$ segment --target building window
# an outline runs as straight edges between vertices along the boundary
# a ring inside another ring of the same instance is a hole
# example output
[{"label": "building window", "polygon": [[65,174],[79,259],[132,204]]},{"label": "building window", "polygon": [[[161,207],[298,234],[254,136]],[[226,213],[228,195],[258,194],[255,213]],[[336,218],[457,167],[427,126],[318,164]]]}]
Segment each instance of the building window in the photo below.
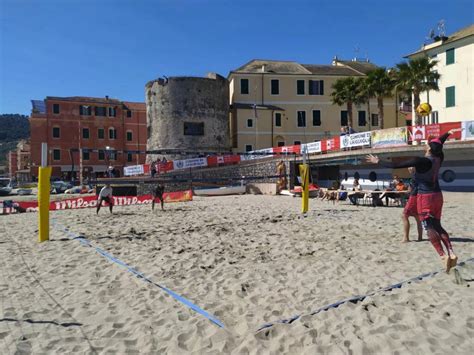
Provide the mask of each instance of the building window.
[{"label": "building window", "polygon": [[282,147],[285,146],[285,142],[283,141],[278,141],[277,144],[278,147]]},{"label": "building window", "polygon": [[184,135],[199,136],[203,136],[204,134],[204,122],[184,122]]},{"label": "building window", "polygon": [[433,111],[431,114],[431,123],[434,124],[438,124],[438,111]]},{"label": "building window", "polygon": [[361,126],[366,126],[366,111],[358,111],[358,125]]},{"label": "building window", "polygon": [[313,121],[313,126],[321,126],[321,111],[319,110],[314,110],[312,111]]},{"label": "building window", "polygon": [[454,64],[455,60],[455,53],[454,48],[452,48],[447,50],[446,51],[446,65]]},{"label": "building window", "polygon": [[89,160],[90,158],[90,153],[88,149],[83,149],[82,152],[82,156],[83,160]]},{"label": "building window", "polygon": [[305,80],[297,80],[297,95],[305,95]]},{"label": "building window", "polygon": [[103,128],[99,128],[98,131],[98,139],[104,139],[105,135],[104,133],[104,129]]},{"label": "building window", "polygon": [[117,157],[117,155],[116,151],[108,151],[109,160],[113,161],[111,160],[114,160],[115,161]]},{"label": "building window", "polygon": [[132,116],[132,111],[131,110],[127,110],[127,118],[131,118]]},{"label": "building window", "polygon": [[297,127],[306,127],[306,111],[297,111]]},{"label": "building window", "polygon": [[58,149],[53,149],[53,160],[58,161],[61,159],[61,151]]},{"label": "building window", "polygon": [[281,127],[281,122],[282,114],[280,113],[275,113],[275,126],[277,127]]},{"label": "building window", "polygon": [[117,133],[116,129],[112,128],[110,128],[109,131],[109,139],[116,139],[117,137]]},{"label": "building window", "polygon": [[253,149],[252,145],[251,144],[247,144],[246,146],[245,144],[245,151],[248,152],[252,151]]},{"label": "building window", "polygon": [[111,117],[116,117],[116,108],[114,107],[108,107],[108,116]]},{"label": "building window", "polygon": [[309,95],[324,95],[324,81],[322,80],[309,80]]},{"label": "building window", "polygon": [[106,107],[95,107],[95,116],[106,116]]},{"label": "building window", "polygon": [[299,140],[295,141],[294,140],[294,145],[301,145],[301,141],[297,141]]},{"label": "building window", "polygon": [[277,79],[272,79],[271,82],[271,94],[274,95],[279,95],[279,80]]},{"label": "building window", "polygon": [[344,110],[343,109],[340,113],[340,120],[341,126],[347,126],[348,124],[348,111]]},{"label": "building window", "polygon": [[133,137],[133,133],[131,131],[127,131],[126,133],[126,137],[127,141],[132,141]]},{"label": "building window", "polygon": [[248,120],[247,118],[247,128],[252,128],[253,126],[253,119],[249,118]]},{"label": "building window", "polygon": [[247,79],[240,79],[240,84],[241,94],[249,94],[249,80]]},{"label": "building window", "polygon": [[53,113],[55,114],[59,114],[60,112],[60,105],[58,104],[53,104]]},{"label": "building window", "polygon": [[53,127],[52,132],[52,137],[55,138],[60,138],[60,128],[58,127]]},{"label": "building window", "polygon": [[446,87],[445,91],[446,95],[446,107],[454,107],[455,105],[455,86],[450,86],[452,87]]},{"label": "building window", "polygon": [[79,111],[80,115],[86,116],[90,116],[92,114],[92,110],[91,106],[84,105],[80,105],[82,106],[79,106]]},{"label": "building window", "polygon": [[133,161],[133,157],[132,153],[127,153],[127,162],[131,162]]},{"label": "building window", "polygon": [[105,154],[104,150],[99,150],[98,153],[98,160],[104,160],[105,158]]},{"label": "building window", "polygon": [[371,125],[374,126],[378,126],[379,124],[379,119],[378,114],[371,114]]},{"label": "building window", "polygon": [[89,128],[83,128],[82,131],[82,138],[85,139],[89,139],[90,137],[90,133]]}]

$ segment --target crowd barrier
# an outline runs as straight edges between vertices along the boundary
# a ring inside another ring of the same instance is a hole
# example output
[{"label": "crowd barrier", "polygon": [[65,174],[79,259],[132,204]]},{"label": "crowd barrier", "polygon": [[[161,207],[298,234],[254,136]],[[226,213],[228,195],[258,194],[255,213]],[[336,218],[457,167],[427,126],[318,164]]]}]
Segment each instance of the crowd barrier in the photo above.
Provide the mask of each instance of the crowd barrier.
[{"label": "crowd barrier", "polygon": [[[178,170],[200,167],[210,167],[233,164],[245,161],[265,158],[278,154],[286,154],[299,155],[305,152],[309,154],[322,154],[344,150],[363,148],[379,148],[400,147],[408,145],[415,141],[425,141],[433,137],[437,137],[453,129],[464,128],[462,132],[456,132],[448,139],[461,140],[474,140],[474,121],[465,121],[415,126],[400,127],[356,133],[332,137],[309,143],[298,145],[294,145],[261,149],[242,154],[216,155],[198,158],[162,162],[158,162],[155,166],[157,174]],[[124,176],[147,174],[150,170],[150,164],[125,167]]]}]

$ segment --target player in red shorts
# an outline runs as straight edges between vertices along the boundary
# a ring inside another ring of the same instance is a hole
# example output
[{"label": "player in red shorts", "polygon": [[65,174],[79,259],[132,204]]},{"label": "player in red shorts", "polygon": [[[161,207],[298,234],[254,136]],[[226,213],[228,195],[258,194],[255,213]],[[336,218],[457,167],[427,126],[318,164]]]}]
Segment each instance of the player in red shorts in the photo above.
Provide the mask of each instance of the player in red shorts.
[{"label": "player in red shorts", "polygon": [[[441,224],[441,215],[443,203],[443,196],[439,184],[438,178],[439,170],[444,159],[443,145],[449,135],[462,129],[453,129],[439,137],[430,141],[427,145],[424,157],[417,157],[400,163],[386,162],[382,162],[377,156],[369,155],[366,158],[368,162],[375,164],[379,163],[383,166],[389,168],[402,168],[415,167],[415,178],[418,188],[417,205],[419,217],[426,232],[433,246],[440,256],[447,272],[457,264],[457,257],[454,253],[448,234]],[[443,249],[443,245],[446,250]]]},{"label": "player in red shorts", "polygon": [[420,222],[417,206],[417,202],[418,188],[416,182],[414,178],[415,168],[411,167],[407,170],[409,170],[413,177],[410,182],[410,186],[409,189],[410,193],[409,198],[406,204],[402,215],[402,219],[404,226],[404,238],[401,242],[409,242],[409,236],[410,226],[409,217],[414,217],[416,221],[418,234],[418,241],[422,241],[422,230],[423,232],[421,221]]}]

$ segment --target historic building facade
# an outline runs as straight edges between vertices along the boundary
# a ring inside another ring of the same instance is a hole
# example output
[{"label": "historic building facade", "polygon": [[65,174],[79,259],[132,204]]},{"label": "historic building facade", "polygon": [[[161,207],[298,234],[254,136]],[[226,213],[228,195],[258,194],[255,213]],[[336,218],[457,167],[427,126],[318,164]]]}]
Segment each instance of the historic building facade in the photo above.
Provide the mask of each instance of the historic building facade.
[{"label": "historic building facade", "polygon": [[432,107],[432,112],[430,116],[424,117],[424,124],[474,120],[474,24],[448,36],[441,35],[433,37],[433,42],[429,44],[423,45],[421,49],[405,57],[408,58],[417,58],[421,56],[427,56],[437,61],[435,69],[440,75],[438,83],[439,91],[435,91],[425,92],[420,95],[421,102],[428,102]]},{"label": "historic building facade", "polygon": [[47,97],[43,100],[32,100],[33,107],[30,119],[31,145],[31,175],[36,177],[38,168],[41,164],[41,143],[45,142],[48,146],[48,165],[53,167],[53,177],[71,178],[72,170],[76,174],[82,168],[83,177],[101,175],[111,166],[121,172],[124,166],[145,163],[146,137],[146,109],[144,103],[128,102],[110,98],[76,97]]},{"label": "historic building facade", "polygon": [[[290,61],[254,60],[231,72],[228,77],[230,88],[230,112],[231,141],[234,151],[241,152],[275,146],[290,145],[311,142],[326,137],[339,134],[341,126],[347,125],[348,114],[345,106],[332,105],[331,98],[332,86],[336,80],[350,76],[363,77],[377,66],[366,61],[342,61],[335,58],[331,65],[308,65]],[[357,131],[365,131],[379,128],[376,100],[372,99],[370,103],[370,113],[366,104],[358,106],[353,105],[353,129]],[[385,129],[405,124],[405,120],[397,122],[397,110],[394,98],[384,99]]]}]

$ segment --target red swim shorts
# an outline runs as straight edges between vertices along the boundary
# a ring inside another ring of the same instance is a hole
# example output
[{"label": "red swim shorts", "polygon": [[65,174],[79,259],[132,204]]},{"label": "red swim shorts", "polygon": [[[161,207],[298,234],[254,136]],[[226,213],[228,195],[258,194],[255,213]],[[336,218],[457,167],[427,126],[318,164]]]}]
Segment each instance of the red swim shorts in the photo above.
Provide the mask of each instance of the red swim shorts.
[{"label": "red swim shorts", "polygon": [[443,196],[441,192],[434,192],[436,193],[420,194],[417,195],[417,206],[419,215],[421,220],[425,220],[431,217],[440,220],[441,218],[443,202]]},{"label": "red swim shorts", "polygon": [[410,217],[408,216],[414,217],[418,216],[417,201],[417,195],[410,195],[408,200],[404,208],[404,210],[403,212],[405,216]]}]

